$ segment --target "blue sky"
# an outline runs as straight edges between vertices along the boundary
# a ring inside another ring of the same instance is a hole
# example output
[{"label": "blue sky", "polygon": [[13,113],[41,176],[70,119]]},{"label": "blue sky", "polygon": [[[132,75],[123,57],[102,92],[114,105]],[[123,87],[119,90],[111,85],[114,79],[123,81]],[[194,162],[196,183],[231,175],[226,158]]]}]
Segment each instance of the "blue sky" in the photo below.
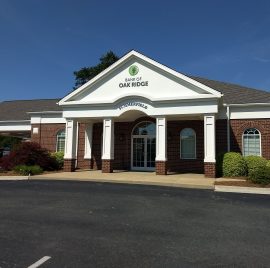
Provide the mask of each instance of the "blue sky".
[{"label": "blue sky", "polygon": [[78,70],[82,67],[95,65],[102,54],[110,50],[121,56],[130,50],[134,49],[182,73],[200,76],[221,81],[226,81],[257,88],[270,90],[270,1],[238,0],[223,0],[155,1],[137,0],[133,1],[57,0],[0,0],[0,72],[1,88],[0,100],[47,98],[63,97],[74,85],[73,71]]}]

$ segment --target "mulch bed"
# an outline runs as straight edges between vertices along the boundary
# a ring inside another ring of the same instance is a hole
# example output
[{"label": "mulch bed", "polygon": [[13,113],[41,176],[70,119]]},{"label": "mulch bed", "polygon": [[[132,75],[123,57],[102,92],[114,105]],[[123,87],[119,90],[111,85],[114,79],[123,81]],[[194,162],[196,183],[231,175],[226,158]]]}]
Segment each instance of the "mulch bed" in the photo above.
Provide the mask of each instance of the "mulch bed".
[{"label": "mulch bed", "polygon": [[[0,171],[0,176],[23,176],[19,174],[14,172],[15,171]],[[54,171],[45,171],[41,174],[40,175],[55,173],[59,173],[64,171],[62,170],[58,170]]]},{"label": "mulch bed", "polygon": [[243,181],[231,180],[227,180],[229,181],[225,181],[215,182],[215,185],[232,186],[249,187],[266,188],[270,188],[270,184],[265,185],[259,184],[255,184],[249,181]]},{"label": "mulch bed", "polygon": [[13,171],[0,171],[0,176],[22,176],[18,174]]}]

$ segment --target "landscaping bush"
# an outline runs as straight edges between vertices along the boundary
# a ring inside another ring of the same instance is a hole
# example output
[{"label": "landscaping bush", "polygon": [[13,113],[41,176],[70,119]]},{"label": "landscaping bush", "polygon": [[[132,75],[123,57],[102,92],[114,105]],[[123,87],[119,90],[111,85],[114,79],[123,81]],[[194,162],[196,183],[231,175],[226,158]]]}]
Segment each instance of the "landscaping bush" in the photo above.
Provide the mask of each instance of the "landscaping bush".
[{"label": "landscaping bush", "polygon": [[12,170],[15,166],[20,165],[24,165],[31,166],[36,165],[40,166],[43,170],[54,170],[58,169],[58,164],[55,158],[51,157],[50,153],[45,149],[40,147],[40,145],[36,143],[32,142],[25,142],[23,143],[22,143],[12,151],[9,155],[5,156],[0,159],[0,166],[5,170]]},{"label": "landscaping bush", "polygon": [[247,172],[246,165],[244,159],[240,153],[233,152],[229,152],[224,154],[222,168],[224,177],[229,177],[246,176],[246,170]]},{"label": "landscaping bush", "polygon": [[21,175],[26,175],[26,176],[30,174],[31,175],[35,175],[40,174],[44,171],[43,170],[40,166],[36,165],[31,166],[23,165],[17,165],[19,166],[15,166],[13,170],[17,173]]},{"label": "landscaping bush", "polygon": [[55,153],[51,153],[51,156],[56,160],[58,167],[58,169],[62,169],[64,164],[64,152],[53,152]]},{"label": "landscaping bush", "polygon": [[246,162],[248,174],[248,176],[255,170],[260,169],[266,166],[267,162],[268,161],[264,158],[259,156],[246,156],[248,157],[244,157],[245,162]]},{"label": "landscaping bush", "polygon": [[266,165],[259,168],[252,169],[249,171],[249,175],[248,179],[254,183],[261,184],[269,184],[270,182],[270,167]]},{"label": "landscaping bush", "polygon": [[268,160],[266,164],[266,166],[270,167],[270,160]]}]

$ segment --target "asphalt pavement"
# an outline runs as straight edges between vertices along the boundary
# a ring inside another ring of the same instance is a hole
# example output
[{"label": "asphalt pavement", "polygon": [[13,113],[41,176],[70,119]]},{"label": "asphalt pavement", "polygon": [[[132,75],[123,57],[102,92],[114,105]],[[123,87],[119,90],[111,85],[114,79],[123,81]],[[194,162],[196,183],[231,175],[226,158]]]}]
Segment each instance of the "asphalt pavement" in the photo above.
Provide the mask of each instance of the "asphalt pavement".
[{"label": "asphalt pavement", "polygon": [[210,190],[183,189],[166,187],[84,182],[46,181],[0,181],[0,268],[17,267],[21,268],[28,267],[38,261],[42,267],[170,267],[269,267],[270,259],[270,197],[265,195],[252,195],[214,192]]}]

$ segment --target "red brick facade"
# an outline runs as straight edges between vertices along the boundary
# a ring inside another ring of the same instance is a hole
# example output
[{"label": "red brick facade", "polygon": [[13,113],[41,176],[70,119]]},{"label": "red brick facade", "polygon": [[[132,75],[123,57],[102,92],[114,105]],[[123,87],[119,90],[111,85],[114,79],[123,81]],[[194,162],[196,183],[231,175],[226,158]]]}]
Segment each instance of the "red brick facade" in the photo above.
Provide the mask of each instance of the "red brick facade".
[{"label": "red brick facade", "polygon": [[204,165],[204,171],[205,177],[211,178],[215,178],[216,176],[216,163],[209,163],[205,162]]},{"label": "red brick facade", "polygon": [[159,175],[167,175],[167,161],[156,161],[155,164],[156,174]]},{"label": "red brick facade", "polygon": [[76,165],[76,159],[65,159],[64,161],[64,165],[63,170],[66,172],[71,172],[75,171]]},{"label": "red brick facade", "polygon": [[91,160],[89,159],[84,159],[85,147],[85,124],[83,123],[79,123],[78,138],[78,143],[77,160],[77,168],[84,169],[88,169],[92,168],[91,164]]},{"label": "red brick facade", "polygon": [[[203,173],[204,167],[203,158],[204,160],[204,130],[203,121],[197,120],[186,120],[184,121],[168,121],[167,126],[167,134],[168,142],[167,140],[168,148],[167,146],[168,169],[169,172],[179,172],[183,173],[188,172],[199,173]],[[196,133],[196,159],[181,159],[180,154],[180,132],[185,128],[192,128]]]},{"label": "red brick facade", "polygon": [[[216,175],[215,164],[211,163],[204,163],[204,131],[203,120],[180,120],[178,121],[168,121],[167,128],[167,141],[168,145],[167,154],[168,161],[166,163],[161,161],[156,161],[156,170],[157,174],[166,174],[166,172],[185,172],[204,173],[211,178]],[[84,159],[85,133],[85,124],[79,123],[78,140],[78,151],[77,168],[84,168],[100,169],[110,173],[112,169],[127,170],[131,169],[131,137],[133,128],[141,121],[150,121],[155,122],[154,118],[144,117],[132,122],[116,122],[114,127],[115,129],[115,143],[114,160],[101,160],[102,138],[102,134],[103,128],[102,123],[94,123],[93,128],[92,155],[92,160]],[[242,135],[245,129],[253,127],[258,129],[261,134],[261,138],[262,156],[270,160],[270,119],[258,119],[254,120],[230,120],[231,132],[231,151],[242,152]],[[32,134],[32,141],[38,142],[41,146],[46,148],[51,151],[56,151],[56,136],[59,131],[65,129],[65,124],[34,124],[32,128],[36,127],[40,130],[38,134]],[[196,133],[196,159],[181,159],[180,154],[180,131],[185,128],[192,128]],[[227,120],[216,120],[216,150],[217,154],[227,151]],[[65,160],[65,170],[72,170],[75,165],[75,160]]]},{"label": "red brick facade", "polygon": [[259,130],[261,134],[261,150],[262,156],[266,158],[266,159],[270,159],[270,119],[262,119],[246,120],[242,120],[237,119],[233,120],[230,120],[231,130],[231,151],[242,152],[242,136],[245,129],[250,128],[255,128]]},{"label": "red brick facade", "polygon": [[[56,151],[56,147],[57,133],[60,131],[65,130],[65,124],[32,124],[31,135],[31,140],[32,142],[36,142],[40,144],[40,146],[45,148],[52,152],[54,152]],[[33,133],[33,128],[38,128],[38,133],[36,134]]]},{"label": "red brick facade", "polygon": [[105,173],[112,173],[113,171],[113,160],[104,160],[103,158],[102,163],[102,172]]}]

